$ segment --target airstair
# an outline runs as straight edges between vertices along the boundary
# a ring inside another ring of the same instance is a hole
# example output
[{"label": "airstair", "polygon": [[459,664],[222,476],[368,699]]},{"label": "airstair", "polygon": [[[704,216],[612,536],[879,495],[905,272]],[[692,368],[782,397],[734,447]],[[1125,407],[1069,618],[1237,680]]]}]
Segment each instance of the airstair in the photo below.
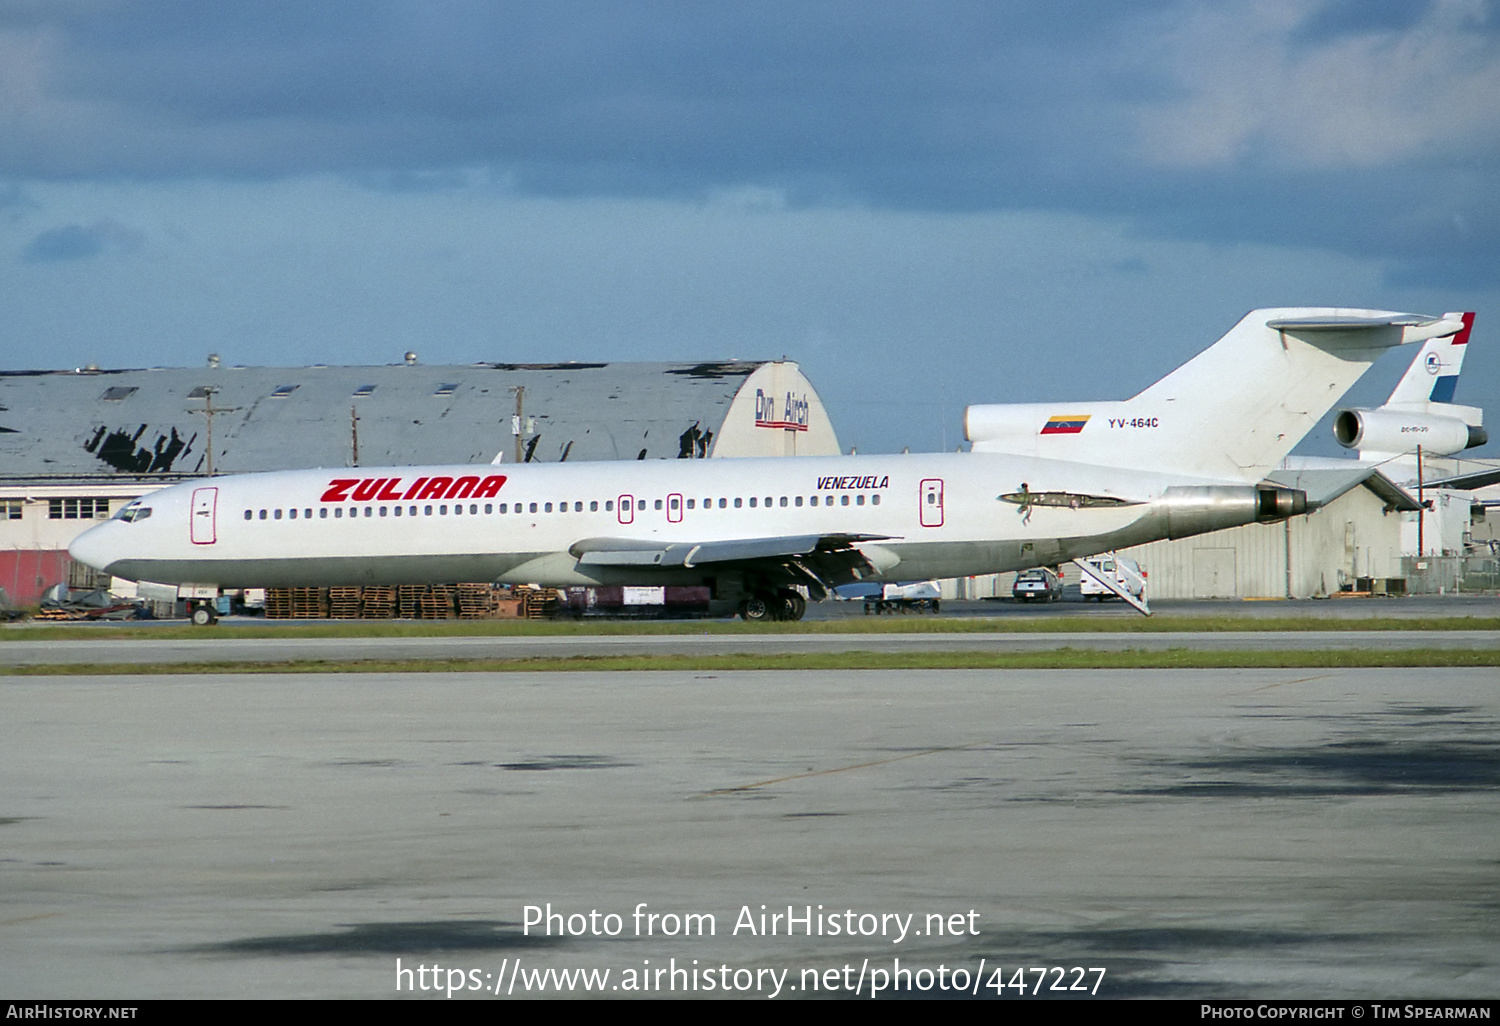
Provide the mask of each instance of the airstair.
[{"label": "airstair", "polygon": [[1123,600],[1147,617],[1151,615],[1145,592],[1145,578],[1118,558],[1115,552],[1108,552],[1092,558],[1105,557],[1115,568],[1113,573],[1106,572],[1084,558],[1072,561],[1082,575]]}]

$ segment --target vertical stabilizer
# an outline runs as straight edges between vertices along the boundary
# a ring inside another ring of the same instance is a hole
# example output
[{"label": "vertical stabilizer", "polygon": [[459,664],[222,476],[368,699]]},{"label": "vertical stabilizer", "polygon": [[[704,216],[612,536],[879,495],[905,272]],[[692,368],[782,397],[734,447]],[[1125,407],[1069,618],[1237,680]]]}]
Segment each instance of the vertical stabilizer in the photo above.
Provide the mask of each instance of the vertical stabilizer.
[{"label": "vertical stabilizer", "polygon": [[1155,470],[1221,480],[1257,482],[1272,470],[1387,348],[1460,332],[1465,324],[1455,315],[1442,318],[1384,311],[1331,308],[1286,308],[1253,311],[1210,348],[1131,399],[1113,402],[973,406],[966,411],[966,431],[975,451],[1001,452],[1134,469]]}]

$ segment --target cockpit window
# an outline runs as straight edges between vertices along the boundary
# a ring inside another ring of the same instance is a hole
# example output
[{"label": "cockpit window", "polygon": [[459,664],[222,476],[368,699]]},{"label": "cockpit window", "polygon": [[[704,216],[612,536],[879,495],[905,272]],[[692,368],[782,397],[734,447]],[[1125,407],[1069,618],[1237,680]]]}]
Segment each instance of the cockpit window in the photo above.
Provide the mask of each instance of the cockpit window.
[{"label": "cockpit window", "polygon": [[126,522],[136,522],[150,517],[152,513],[152,508],[142,506],[137,503],[131,503],[116,513],[113,518]]}]

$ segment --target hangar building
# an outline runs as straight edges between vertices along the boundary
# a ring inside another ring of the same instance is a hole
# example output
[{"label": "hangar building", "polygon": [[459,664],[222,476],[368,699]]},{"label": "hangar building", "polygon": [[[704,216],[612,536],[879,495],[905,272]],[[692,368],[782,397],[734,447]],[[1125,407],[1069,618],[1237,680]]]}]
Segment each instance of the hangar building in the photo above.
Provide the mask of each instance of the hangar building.
[{"label": "hangar building", "polygon": [[153,489],[200,476],[303,468],[490,462],[830,455],[840,452],[835,432],[817,393],[794,362],[611,363],[420,365],[410,356],[405,364],[369,367],[221,367],[213,357],[204,368],[0,372],[0,584],[13,604],[31,603],[54,584],[95,585],[87,568],[72,565],[65,549],[80,531]]}]

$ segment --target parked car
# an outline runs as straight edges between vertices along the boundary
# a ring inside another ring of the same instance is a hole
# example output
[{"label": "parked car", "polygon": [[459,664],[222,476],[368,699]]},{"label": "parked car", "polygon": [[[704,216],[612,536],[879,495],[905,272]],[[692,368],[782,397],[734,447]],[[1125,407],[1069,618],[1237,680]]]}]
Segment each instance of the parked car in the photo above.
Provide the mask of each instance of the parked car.
[{"label": "parked car", "polygon": [[1039,600],[1045,602],[1058,601],[1062,598],[1063,586],[1060,575],[1047,568],[1035,568],[1019,572],[1016,577],[1012,590],[1012,597],[1018,601],[1026,601]]}]

